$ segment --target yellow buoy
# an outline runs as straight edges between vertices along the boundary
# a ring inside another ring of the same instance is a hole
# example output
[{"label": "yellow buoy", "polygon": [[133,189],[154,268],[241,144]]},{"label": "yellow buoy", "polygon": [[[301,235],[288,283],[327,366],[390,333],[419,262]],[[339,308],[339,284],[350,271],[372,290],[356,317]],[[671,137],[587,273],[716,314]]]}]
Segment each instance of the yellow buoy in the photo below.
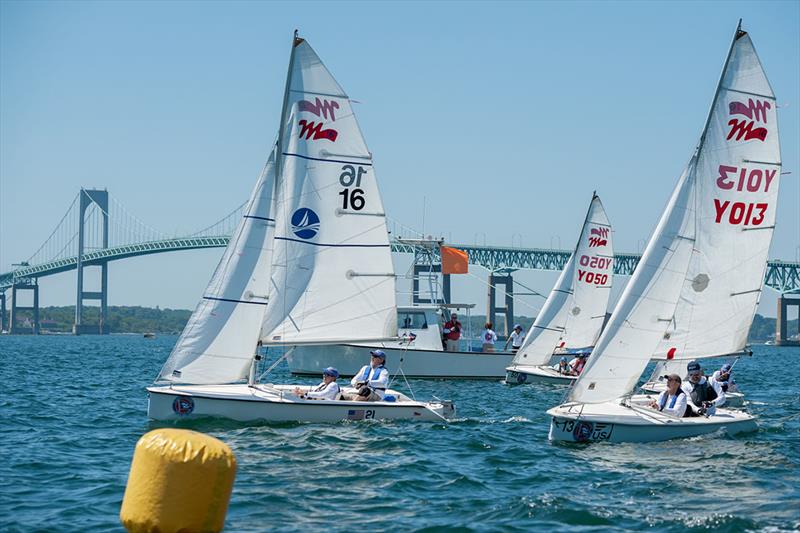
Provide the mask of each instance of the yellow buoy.
[{"label": "yellow buoy", "polygon": [[140,438],[137,444],[119,517],[128,532],[217,532],[222,531],[235,476],[236,460],[230,448],[218,439],[194,431],[165,428],[151,431]]}]

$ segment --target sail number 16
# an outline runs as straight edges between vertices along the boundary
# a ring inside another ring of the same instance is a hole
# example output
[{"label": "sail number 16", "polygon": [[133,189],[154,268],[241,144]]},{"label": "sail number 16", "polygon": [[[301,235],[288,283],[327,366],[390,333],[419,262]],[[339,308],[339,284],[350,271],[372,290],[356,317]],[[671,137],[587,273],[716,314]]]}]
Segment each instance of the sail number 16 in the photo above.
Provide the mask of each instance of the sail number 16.
[{"label": "sail number 16", "polygon": [[[364,208],[366,203],[364,196],[364,190],[360,188],[362,177],[368,170],[361,166],[356,167],[353,165],[344,165],[339,180],[344,189],[337,194],[342,197],[342,209],[346,210],[349,208],[358,211]],[[354,184],[356,188],[350,189]]]}]

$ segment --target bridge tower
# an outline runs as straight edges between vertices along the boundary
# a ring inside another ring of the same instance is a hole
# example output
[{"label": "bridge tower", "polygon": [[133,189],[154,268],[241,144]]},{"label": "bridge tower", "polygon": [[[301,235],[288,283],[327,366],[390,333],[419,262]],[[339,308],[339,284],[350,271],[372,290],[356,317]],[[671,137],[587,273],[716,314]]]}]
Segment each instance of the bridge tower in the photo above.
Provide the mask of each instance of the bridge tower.
[{"label": "bridge tower", "polygon": [[[488,291],[487,320],[493,323],[495,331],[497,331],[495,319],[498,312],[504,312],[504,325],[502,335],[506,336],[510,335],[514,322],[514,312],[513,305],[514,301],[513,282],[512,272],[516,269],[503,269],[491,273],[489,278]],[[497,287],[502,285],[505,293],[505,305],[502,307],[497,306],[496,301]]]},{"label": "bridge tower", "polygon": [[[9,334],[32,333],[38,335],[40,332],[39,307],[39,294],[38,279],[26,278],[15,279],[11,289],[11,311],[8,330]],[[33,291],[33,304],[31,307],[19,305],[19,299],[18,292],[28,290]],[[30,329],[21,327],[19,323],[19,311],[32,311],[32,326]],[[3,314],[5,314],[5,298],[3,298]]]},{"label": "bridge tower", "polygon": [[790,297],[783,293],[778,299],[777,306],[776,335],[776,345],[789,346],[796,346],[800,345],[800,340],[790,340],[788,328],[788,313],[789,307],[796,307],[798,311],[797,333],[800,334],[800,297]]},{"label": "bridge tower", "polygon": [[0,290],[0,333],[6,330],[6,297],[5,290]]},{"label": "bridge tower", "polygon": [[[108,248],[109,211],[108,190],[86,189],[81,188],[80,196],[79,215],[78,250],[77,261],[77,294],[75,320],[73,327],[73,333],[77,335],[84,334],[108,334],[109,330],[106,323],[107,313],[108,261],[99,262],[101,280],[100,291],[90,292],[84,291],[84,267],[83,259],[85,244],[85,211],[92,203],[96,204],[102,213],[102,248]],[[100,300],[100,313],[99,324],[83,324],[83,306],[84,300]]]}]

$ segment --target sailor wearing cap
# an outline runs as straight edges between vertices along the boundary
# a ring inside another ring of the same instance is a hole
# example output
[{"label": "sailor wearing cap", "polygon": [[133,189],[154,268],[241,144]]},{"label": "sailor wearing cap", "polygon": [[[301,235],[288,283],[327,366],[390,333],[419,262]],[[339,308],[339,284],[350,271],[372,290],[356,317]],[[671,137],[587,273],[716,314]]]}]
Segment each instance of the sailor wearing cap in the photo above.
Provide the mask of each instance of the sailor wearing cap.
[{"label": "sailor wearing cap", "polygon": [[687,396],[681,388],[682,381],[679,375],[675,374],[666,375],[667,383],[667,389],[660,394],[657,400],[651,401],[649,405],[652,408],[679,418],[684,416],[687,408]]},{"label": "sailor wearing cap", "polygon": [[570,371],[570,375],[580,375],[585,365],[587,360],[590,353],[588,350],[577,351],[574,358],[569,362]]},{"label": "sailor wearing cap", "polygon": [[562,375],[570,375],[571,370],[566,357],[562,356],[558,362],[554,364],[552,368]]},{"label": "sailor wearing cap", "polygon": [[345,398],[349,400],[366,401],[377,401],[382,400],[388,387],[389,379],[389,371],[385,368],[386,354],[380,349],[370,351],[371,359],[369,364],[362,367],[351,380],[351,385],[356,389],[356,393],[345,394]]},{"label": "sailor wearing cap", "polygon": [[711,378],[709,378],[709,383],[713,384],[718,383],[724,393],[737,391],[736,381],[732,379],[732,367],[733,365],[726,363],[718,370],[714,372]]},{"label": "sailor wearing cap", "polygon": [[510,342],[512,346],[512,353],[517,353],[523,343],[525,337],[522,326],[519,324],[515,324],[512,332],[506,341],[505,345],[504,350],[507,350]]},{"label": "sailor wearing cap", "polygon": [[299,388],[295,388],[294,393],[302,399],[336,400],[341,389],[336,381],[339,376],[339,372],[333,367],[329,367],[323,370],[323,381],[316,387],[304,392]]},{"label": "sailor wearing cap", "polygon": [[696,361],[692,361],[687,365],[688,379],[682,383],[682,389],[687,396],[688,404],[687,416],[698,416],[702,415],[711,416],[715,414],[717,407],[721,407],[725,402],[725,394],[719,383],[712,384],[704,377],[700,364]]}]

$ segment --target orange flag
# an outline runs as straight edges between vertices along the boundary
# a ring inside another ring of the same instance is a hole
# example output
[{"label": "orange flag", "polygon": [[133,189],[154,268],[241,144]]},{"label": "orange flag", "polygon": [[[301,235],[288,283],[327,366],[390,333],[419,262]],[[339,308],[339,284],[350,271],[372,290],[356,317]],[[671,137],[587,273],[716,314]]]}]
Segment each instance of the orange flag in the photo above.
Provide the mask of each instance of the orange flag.
[{"label": "orange flag", "polygon": [[440,249],[441,254],[442,270],[442,274],[464,274],[468,273],[468,252],[456,248],[441,246]]}]

